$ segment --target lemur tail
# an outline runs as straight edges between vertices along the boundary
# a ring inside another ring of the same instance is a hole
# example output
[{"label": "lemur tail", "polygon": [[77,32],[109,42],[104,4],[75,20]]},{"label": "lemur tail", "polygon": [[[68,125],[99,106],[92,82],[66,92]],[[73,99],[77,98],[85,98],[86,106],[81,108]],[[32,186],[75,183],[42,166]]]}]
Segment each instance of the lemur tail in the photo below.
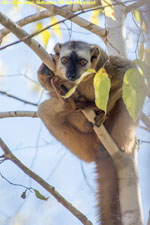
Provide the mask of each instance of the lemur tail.
[{"label": "lemur tail", "polygon": [[[105,155],[104,153],[102,158],[100,152],[100,156],[97,157],[96,162],[97,181],[98,185],[98,207],[99,211],[98,213],[100,218],[99,219],[101,223],[101,225],[121,225],[120,212],[119,202],[118,197],[119,197],[118,193],[118,183],[117,174],[112,158],[108,155],[107,151]],[[103,154],[105,150],[103,150]]]}]

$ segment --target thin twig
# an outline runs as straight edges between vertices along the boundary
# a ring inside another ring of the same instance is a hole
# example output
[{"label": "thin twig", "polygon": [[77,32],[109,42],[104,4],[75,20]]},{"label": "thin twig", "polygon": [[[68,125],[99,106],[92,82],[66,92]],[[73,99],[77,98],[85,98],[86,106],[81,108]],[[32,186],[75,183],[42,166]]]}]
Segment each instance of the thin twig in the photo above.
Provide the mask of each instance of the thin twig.
[{"label": "thin twig", "polygon": [[29,104],[34,106],[38,106],[38,104],[37,103],[33,103],[26,100],[20,98],[16,96],[10,94],[4,91],[0,91],[0,94],[7,96],[14,99],[22,102],[26,104]]},{"label": "thin twig", "polygon": [[21,184],[17,184],[10,181],[5,177],[3,176],[1,172],[0,171],[0,176],[6,181],[10,184],[14,186],[17,186],[25,188],[27,190],[28,190],[32,192],[32,188],[27,187]]},{"label": "thin twig", "polygon": [[17,117],[30,117],[37,118],[38,116],[37,112],[35,111],[12,111],[8,112],[0,112],[0,120],[2,118]]},{"label": "thin twig", "polygon": [[[26,44],[35,52],[48,67],[52,70],[56,69],[52,58],[42,46],[35,40],[30,38],[27,38],[24,40],[25,44]],[[9,29],[13,33],[20,39],[22,39],[30,35],[26,32],[15,23],[9,18],[6,16],[1,12],[0,13],[0,23],[5,27]]]}]

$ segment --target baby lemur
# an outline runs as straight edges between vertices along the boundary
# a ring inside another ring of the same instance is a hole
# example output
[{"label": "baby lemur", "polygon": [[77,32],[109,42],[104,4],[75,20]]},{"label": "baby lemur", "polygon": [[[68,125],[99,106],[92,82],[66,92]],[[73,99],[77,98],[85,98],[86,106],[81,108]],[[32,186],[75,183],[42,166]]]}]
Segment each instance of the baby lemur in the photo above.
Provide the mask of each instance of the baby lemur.
[{"label": "baby lemur", "polygon": [[38,71],[38,77],[42,86],[49,91],[51,98],[40,104],[38,111],[39,116],[52,135],[53,135],[62,143],[74,154],[81,159],[87,162],[96,162],[99,201],[98,205],[101,225],[121,225],[119,202],[118,199],[118,185],[116,169],[110,156],[100,142],[93,130],[92,124],[88,122],[82,111],[83,109],[92,107],[98,117],[102,114],[104,115],[101,110],[97,109],[95,105],[95,98],[93,84],[93,76],[92,74],[80,83],[75,93],[69,98],[64,100],[61,96],[65,94],[74,84],[81,75],[90,68],[94,68],[97,72],[102,67],[104,67],[108,74],[111,81],[111,87],[109,100],[107,110],[107,115],[103,120],[106,128],[118,146],[122,151],[131,152],[134,148],[135,145],[136,125],[130,117],[121,97],[121,88],[125,71],[134,66],[132,62],[128,60],[113,56],[107,56],[105,52],[98,46],[79,41],[72,41],[62,44],[57,44],[54,49],[55,53],[53,56],[56,67],[55,72],[51,71],[45,64],[41,65]]}]

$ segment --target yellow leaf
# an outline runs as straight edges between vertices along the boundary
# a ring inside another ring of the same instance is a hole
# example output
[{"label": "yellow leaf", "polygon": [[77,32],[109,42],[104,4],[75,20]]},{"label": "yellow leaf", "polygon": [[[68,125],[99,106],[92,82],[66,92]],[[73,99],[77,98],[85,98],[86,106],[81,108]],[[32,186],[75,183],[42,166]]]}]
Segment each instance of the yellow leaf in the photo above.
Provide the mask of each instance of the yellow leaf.
[{"label": "yellow leaf", "polygon": [[80,78],[76,81],[76,85],[78,86],[85,78],[86,77],[89,75],[91,75],[91,73],[93,73],[97,72],[93,69],[88,69],[87,71],[82,74]]},{"label": "yellow leaf", "polygon": [[77,85],[76,85],[72,88],[63,96],[61,96],[65,99],[69,98],[72,94],[76,91]]},{"label": "yellow leaf", "polygon": [[43,42],[45,47],[47,47],[47,45],[51,35],[50,32],[51,31],[46,30],[45,31],[41,33]]},{"label": "yellow leaf", "polygon": [[147,27],[145,21],[142,22],[142,27],[145,32],[147,31]]},{"label": "yellow leaf", "polygon": [[110,19],[116,20],[114,16],[114,7],[111,1],[112,0],[101,0],[102,5],[104,8],[104,12],[106,16],[112,18]]},{"label": "yellow leaf", "polygon": [[98,108],[102,110],[106,113],[107,109],[107,106],[109,98],[109,93],[111,85],[111,83],[108,75],[105,69],[103,68],[101,68],[96,74],[94,78],[94,82],[95,96],[95,103]]},{"label": "yellow leaf", "polygon": [[[56,36],[61,37],[62,37],[62,33],[60,27],[60,26],[61,25],[57,24],[52,27],[52,28],[54,32],[56,35]],[[58,22],[58,21],[55,17],[51,17],[51,24],[54,24]]]},{"label": "yellow leaf", "polygon": [[98,25],[99,23],[99,19],[98,18],[99,14],[99,10],[94,10],[93,12],[92,10],[91,20],[90,21],[95,24]]},{"label": "yellow leaf", "polygon": [[140,23],[141,22],[141,18],[140,11],[138,10],[134,10],[134,16],[136,20],[136,21]]},{"label": "yellow leaf", "polygon": [[35,29],[36,32],[41,30],[43,27],[43,23],[42,22],[38,22],[37,24],[36,22]]},{"label": "yellow leaf", "polygon": [[90,73],[95,73],[95,70],[93,69],[88,69],[86,72],[81,75],[81,76],[76,82],[75,86],[72,88],[63,96],[61,96],[65,99],[69,98],[76,90],[78,86],[85,78],[86,77],[90,75],[92,74]]}]

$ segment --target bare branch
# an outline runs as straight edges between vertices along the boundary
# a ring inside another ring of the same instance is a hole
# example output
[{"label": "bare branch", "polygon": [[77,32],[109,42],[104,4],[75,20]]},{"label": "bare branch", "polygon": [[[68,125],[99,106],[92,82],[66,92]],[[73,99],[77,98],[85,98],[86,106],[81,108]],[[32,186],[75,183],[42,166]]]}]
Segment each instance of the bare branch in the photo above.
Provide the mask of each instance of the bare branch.
[{"label": "bare branch", "polygon": [[[22,19],[16,22],[20,27],[42,19],[47,18],[53,15],[50,11],[46,10],[38,13],[33,14]],[[2,40],[8,33],[9,35],[10,31],[11,30],[9,30],[5,28],[4,28],[0,30],[0,44]]]},{"label": "bare branch", "polygon": [[[42,6],[42,7],[47,9],[56,14],[68,19],[72,21],[81,27],[88,30],[93,33],[97,35],[102,38],[105,43],[106,39],[107,33],[105,29],[101,28],[99,27],[101,26],[98,26],[86,20],[81,17],[78,16],[79,14],[76,15],[70,11],[63,8],[61,8],[55,5],[39,4],[38,5]],[[34,2],[35,2],[35,4],[37,3],[33,0],[29,0],[27,1]],[[90,10],[85,11],[81,10],[83,11],[80,13],[84,13],[88,11]]]},{"label": "bare branch", "polygon": [[90,222],[84,214],[83,214],[71,204],[61,195],[56,191],[54,187],[50,185],[44,180],[39,176],[28,168],[14,155],[12,153],[0,137],[0,145],[4,153],[4,157],[10,160],[16,165],[26,174],[29,176],[39,184],[51,194],[56,198],[58,202],[59,202],[66,208],[75,216],[80,220],[82,224],[87,225],[92,225],[91,220]]},{"label": "bare branch", "polygon": [[[90,1],[89,0],[90,4],[81,4],[83,3],[79,4],[71,4],[60,7],[61,8],[62,8],[69,11],[74,12],[80,11],[81,9],[81,11],[87,9],[94,8],[101,5],[101,0],[93,0],[95,1],[91,0]],[[45,4],[48,5],[53,5],[51,4]]]},{"label": "bare branch", "polygon": [[[28,39],[30,38],[24,40],[24,42],[38,55],[41,59],[50,69],[54,71],[55,66],[54,65],[53,59],[52,59],[51,55],[49,55],[46,51],[38,42],[33,39]],[[28,33],[26,32],[10,19],[1,12],[0,13],[0,23],[5,27],[12,31],[19,39],[22,39],[28,36]]]},{"label": "bare branch", "polygon": [[128,6],[127,5],[126,12],[127,13],[128,13],[132,11],[137,9],[145,4],[147,0],[140,0],[136,2]]},{"label": "bare branch", "polygon": [[[83,11],[76,14],[71,13],[71,16],[67,18],[55,23],[51,25],[47,26],[39,31],[36,32],[30,35],[22,29],[16,24],[7,17],[4,14],[0,13],[0,20],[1,24],[10,29],[20,40],[16,41],[5,46],[0,47],[0,50],[2,50],[6,48],[15,44],[17,44],[23,41],[24,42],[29,46],[31,47],[34,52],[38,53],[37,50],[34,45],[32,44],[38,43],[38,42],[31,38],[50,28],[58,24],[63,23],[69,19],[70,20],[71,20],[81,14],[86,12],[88,11]],[[85,20],[86,22],[86,24],[83,22],[84,28],[96,34],[97,32],[102,34],[102,32],[104,36],[101,37],[105,42],[107,33],[106,31],[104,35],[104,29],[99,28],[100,27]],[[55,63],[51,60],[47,61],[43,61],[53,72],[55,68],[54,64]],[[36,47],[41,48],[43,49],[41,45],[39,43]],[[97,26],[99,30],[95,30],[94,27]],[[41,59],[42,59],[41,54],[38,54]],[[14,29],[19,28],[19,30],[14,30]],[[79,20],[79,25],[82,27],[80,24],[81,20],[80,22]],[[18,32],[22,32],[18,34]],[[9,21],[9,22],[7,21],[8,19]],[[11,23],[11,25],[8,24]],[[12,26],[13,23],[13,28]],[[24,32],[24,36],[23,34]],[[99,35],[98,33],[97,35]],[[22,38],[20,37],[22,36]],[[59,10],[59,7],[58,8]],[[15,27],[14,26],[15,24]],[[21,36],[20,35],[21,33]],[[51,58],[51,55],[50,56]]]},{"label": "bare branch", "polygon": [[[44,11],[37,13],[33,14],[22,19],[16,22],[21,28],[23,26],[29,24],[33,22],[53,16],[57,15],[56,14],[49,10],[44,10]],[[68,11],[72,12],[76,12],[82,10],[89,9],[100,5],[101,3],[101,1],[99,0],[95,0],[94,2],[94,6],[93,4],[86,4],[82,5],[78,4],[68,5],[60,7],[61,8],[62,8]],[[10,31],[7,29],[5,28],[0,30],[0,44],[2,40],[8,33],[9,35]]]},{"label": "bare branch", "polygon": [[0,112],[0,120],[2,118],[17,117],[30,117],[37,118],[38,116],[37,112],[35,111],[12,111],[8,112]]},{"label": "bare branch", "polygon": [[[104,146],[107,150],[113,159],[113,156],[117,153],[121,151],[119,149],[109,134],[104,126],[105,125],[102,125],[99,127],[94,126],[93,128],[99,139]],[[93,123],[94,125],[94,122],[95,114],[93,110],[84,110],[82,111],[84,115],[85,115],[88,120],[89,121]]]},{"label": "bare branch", "polygon": [[4,91],[0,91],[0,94],[7,96],[14,99],[22,102],[26,104],[29,104],[34,106],[38,106],[38,104],[37,103],[33,103],[26,100],[20,98],[16,96],[10,94]]}]

